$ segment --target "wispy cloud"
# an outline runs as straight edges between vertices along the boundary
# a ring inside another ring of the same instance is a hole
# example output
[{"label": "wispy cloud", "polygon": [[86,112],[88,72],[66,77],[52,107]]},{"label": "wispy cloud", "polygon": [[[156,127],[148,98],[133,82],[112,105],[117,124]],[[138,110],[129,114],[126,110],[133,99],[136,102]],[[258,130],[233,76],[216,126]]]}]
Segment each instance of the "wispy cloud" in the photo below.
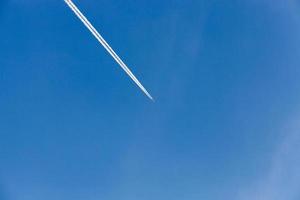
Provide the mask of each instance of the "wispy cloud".
[{"label": "wispy cloud", "polygon": [[84,24],[91,32],[95,37],[103,46],[110,54],[115,60],[130,77],[138,86],[152,101],[153,99],[151,95],[148,92],[134,75],[126,65],[114,51],[104,39],[93,26],[88,20],[81,12],[74,3],[70,0],[65,0],[65,1],[67,4],[72,10],[76,15]]},{"label": "wispy cloud", "polygon": [[274,153],[272,161],[269,169],[263,177],[258,178],[257,182],[253,185],[246,188],[240,192],[238,199],[239,200],[296,200],[300,199],[300,191],[299,189],[300,179],[300,124],[299,121],[293,123],[284,129],[284,133],[285,137],[279,145],[277,149]]}]

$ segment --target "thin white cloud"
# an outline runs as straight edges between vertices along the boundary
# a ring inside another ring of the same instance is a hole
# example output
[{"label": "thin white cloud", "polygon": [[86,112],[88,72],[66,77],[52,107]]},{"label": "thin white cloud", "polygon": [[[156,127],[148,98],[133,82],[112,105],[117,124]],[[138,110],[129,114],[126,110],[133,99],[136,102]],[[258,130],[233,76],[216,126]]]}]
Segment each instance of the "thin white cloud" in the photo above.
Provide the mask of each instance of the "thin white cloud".
[{"label": "thin white cloud", "polygon": [[273,158],[269,169],[263,177],[258,178],[259,180],[253,185],[246,188],[241,191],[239,195],[238,200],[300,200],[300,192],[299,188],[300,184],[300,125],[299,121],[297,121],[287,127],[284,131],[285,138],[274,153],[274,157]]},{"label": "thin white cloud", "polygon": [[93,26],[88,20],[81,12],[74,3],[70,0],[65,0],[65,1],[67,4],[72,10],[76,15],[84,24],[90,31],[95,37],[103,46],[110,54],[115,60],[130,77],[138,86],[152,101],[153,99],[152,97],[148,92],[134,75],[126,65],[114,51],[104,39]]}]

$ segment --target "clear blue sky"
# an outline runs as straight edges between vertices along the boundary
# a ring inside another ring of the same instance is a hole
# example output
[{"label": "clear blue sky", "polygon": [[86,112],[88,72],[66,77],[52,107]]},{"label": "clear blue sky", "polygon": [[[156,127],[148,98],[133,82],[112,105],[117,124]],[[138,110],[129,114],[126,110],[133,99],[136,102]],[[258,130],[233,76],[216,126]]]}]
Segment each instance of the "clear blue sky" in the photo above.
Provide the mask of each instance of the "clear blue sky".
[{"label": "clear blue sky", "polygon": [[147,99],[75,16],[62,0],[0,0],[0,194],[0,200],[166,200],[222,200],[226,199],[241,200],[298,200],[300,179],[300,5],[298,0],[199,0],[190,1],[174,0],[169,1],[153,0],[73,0],[132,70],[157,101],[154,103]]}]

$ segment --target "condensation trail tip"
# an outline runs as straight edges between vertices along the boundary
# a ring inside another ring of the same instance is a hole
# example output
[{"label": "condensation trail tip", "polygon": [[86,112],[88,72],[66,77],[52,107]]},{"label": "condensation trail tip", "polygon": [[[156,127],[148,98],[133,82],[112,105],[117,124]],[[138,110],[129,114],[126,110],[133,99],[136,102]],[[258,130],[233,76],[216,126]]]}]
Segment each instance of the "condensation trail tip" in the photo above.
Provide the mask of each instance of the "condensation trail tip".
[{"label": "condensation trail tip", "polygon": [[154,102],[154,100],[153,98],[143,86],[140,82],[134,75],[127,66],[121,59],[114,51],[110,46],[105,40],[94,27],[71,0],[64,0],[65,2],[75,14],[89,30],[94,36],[98,41],[108,52],[115,60],[120,66],[135,83],[143,92],[149,98]]}]

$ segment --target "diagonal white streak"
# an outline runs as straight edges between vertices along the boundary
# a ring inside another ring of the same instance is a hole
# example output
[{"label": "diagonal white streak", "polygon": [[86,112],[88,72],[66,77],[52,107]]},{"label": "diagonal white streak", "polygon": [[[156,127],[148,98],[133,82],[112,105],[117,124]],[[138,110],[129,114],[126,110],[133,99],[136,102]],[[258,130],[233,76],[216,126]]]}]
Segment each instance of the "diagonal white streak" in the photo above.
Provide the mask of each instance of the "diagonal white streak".
[{"label": "diagonal white streak", "polygon": [[148,92],[139,81],[133,74],[130,70],[126,65],[114,51],[104,39],[93,26],[88,20],[81,12],[74,3],[70,0],[64,0],[66,3],[76,15],[91,32],[95,37],[110,54],[115,60],[130,77],[138,86],[152,101],[153,99],[152,97]]}]

